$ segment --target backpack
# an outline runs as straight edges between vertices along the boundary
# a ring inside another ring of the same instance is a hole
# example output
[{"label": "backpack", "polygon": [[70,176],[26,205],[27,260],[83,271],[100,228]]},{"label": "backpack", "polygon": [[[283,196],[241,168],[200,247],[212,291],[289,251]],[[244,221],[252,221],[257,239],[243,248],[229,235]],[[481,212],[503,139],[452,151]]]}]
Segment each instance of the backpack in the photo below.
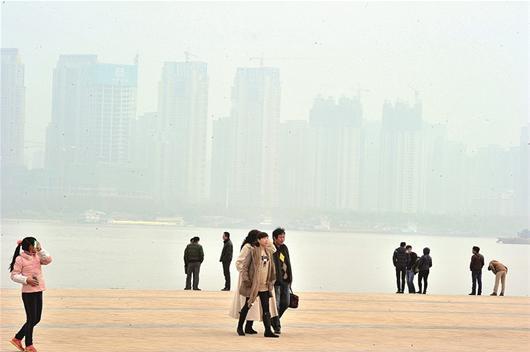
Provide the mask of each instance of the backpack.
[{"label": "backpack", "polygon": [[420,258],[417,258],[415,262],[411,267],[412,271],[416,274],[419,272],[419,266]]}]

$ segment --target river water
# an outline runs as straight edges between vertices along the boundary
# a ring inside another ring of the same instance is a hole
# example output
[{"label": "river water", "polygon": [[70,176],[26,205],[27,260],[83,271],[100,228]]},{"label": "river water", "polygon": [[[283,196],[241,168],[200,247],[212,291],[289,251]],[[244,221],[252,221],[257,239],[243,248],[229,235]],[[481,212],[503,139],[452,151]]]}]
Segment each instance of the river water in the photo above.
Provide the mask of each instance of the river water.
[{"label": "river water", "polygon": [[[201,268],[200,287],[204,290],[219,290],[225,285],[219,258],[222,247],[222,232],[228,230],[232,235],[235,253],[239,252],[239,247],[248,230],[238,229],[222,229],[143,225],[104,225],[22,221],[4,221],[1,228],[0,287],[5,288],[15,288],[19,285],[10,281],[8,267],[18,240],[29,234],[35,236],[53,256],[54,262],[44,270],[48,288],[107,288],[179,290],[184,288],[183,252],[191,237],[200,236],[205,253],[205,260]],[[294,282],[293,287],[295,291],[385,292],[395,293],[395,275],[391,260],[393,251],[402,240],[410,243],[419,255],[424,247],[430,247],[433,264],[429,278],[429,294],[466,294],[470,292],[471,277],[469,266],[472,245],[478,245],[487,262],[493,259],[501,260],[509,269],[506,295],[528,296],[530,292],[530,246],[498,244],[495,238],[428,236],[411,234],[372,234],[294,231],[287,230],[286,241],[292,257]],[[483,270],[483,294],[491,293],[495,277],[490,271]],[[234,286],[237,281],[237,276],[232,262],[232,280]],[[270,234],[272,229],[262,228]]]}]

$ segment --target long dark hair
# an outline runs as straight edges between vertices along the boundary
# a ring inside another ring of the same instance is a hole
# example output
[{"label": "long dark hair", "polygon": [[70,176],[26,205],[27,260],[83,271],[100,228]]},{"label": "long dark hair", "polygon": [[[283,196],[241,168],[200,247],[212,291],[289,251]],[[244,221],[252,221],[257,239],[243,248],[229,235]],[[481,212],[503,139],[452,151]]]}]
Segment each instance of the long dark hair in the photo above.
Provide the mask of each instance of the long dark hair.
[{"label": "long dark hair", "polygon": [[16,258],[20,255],[20,250],[21,248],[25,251],[29,251],[30,247],[30,246],[34,246],[37,240],[33,237],[26,237],[20,242],[22,243],[18,244],[15,250],[11,264],[9,266],[9,271],[12,272],[13,270]]},{"label": "long dark hair", "polygon": [[241,250],[247,243],[253,246],[256,246],[257,242],[257,238],[258,234],[262,231],[256,230],[258,229],[254,229],[250,231],[247,236],[244,240],[241,246]]}]

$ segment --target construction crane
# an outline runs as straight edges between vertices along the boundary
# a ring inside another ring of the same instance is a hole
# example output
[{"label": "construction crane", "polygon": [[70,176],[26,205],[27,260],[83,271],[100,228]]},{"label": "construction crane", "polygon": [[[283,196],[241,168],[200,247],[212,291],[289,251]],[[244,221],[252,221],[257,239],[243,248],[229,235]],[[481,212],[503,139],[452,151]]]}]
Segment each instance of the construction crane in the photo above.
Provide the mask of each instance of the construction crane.
[{"label": "construction crane", "polygon": [[[265,59],[270,60],[279,60],[283,61],[290,60],[314,60],[317,58],[301,57],[268,57]],[[249,57],[249,61],[254,61],[259,60],[261,68],[262,66],[263,68],[265,58],[263,54],[261,56]]]},{"label": "construction crane", "polygon": [[190,57],[193,57],[198,58],[198,56],[194,54],[187,51],[184,51],[185,61],[185,62],[189,62]]}]

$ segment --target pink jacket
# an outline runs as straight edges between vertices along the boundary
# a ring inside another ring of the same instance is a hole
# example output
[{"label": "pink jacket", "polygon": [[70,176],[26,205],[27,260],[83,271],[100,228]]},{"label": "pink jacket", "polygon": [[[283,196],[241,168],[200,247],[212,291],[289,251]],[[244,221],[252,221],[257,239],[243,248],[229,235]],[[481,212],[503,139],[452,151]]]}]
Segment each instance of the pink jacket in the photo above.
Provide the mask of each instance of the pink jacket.
[{"label": "pink jacket", "polygon": [[[52,262],[52,257],[43,249],[35,255],[28,254],[24,251],[16,258],[13,269],[11,273],[11,279],[15,282],[22,284],[22,292],[25,293],[40,292],[46,290],[44,278],[42,271],[41,265],[46,265]],[[39,286],[32,286],[27,283],[27,277],[37,277],[39,282]]]}]

